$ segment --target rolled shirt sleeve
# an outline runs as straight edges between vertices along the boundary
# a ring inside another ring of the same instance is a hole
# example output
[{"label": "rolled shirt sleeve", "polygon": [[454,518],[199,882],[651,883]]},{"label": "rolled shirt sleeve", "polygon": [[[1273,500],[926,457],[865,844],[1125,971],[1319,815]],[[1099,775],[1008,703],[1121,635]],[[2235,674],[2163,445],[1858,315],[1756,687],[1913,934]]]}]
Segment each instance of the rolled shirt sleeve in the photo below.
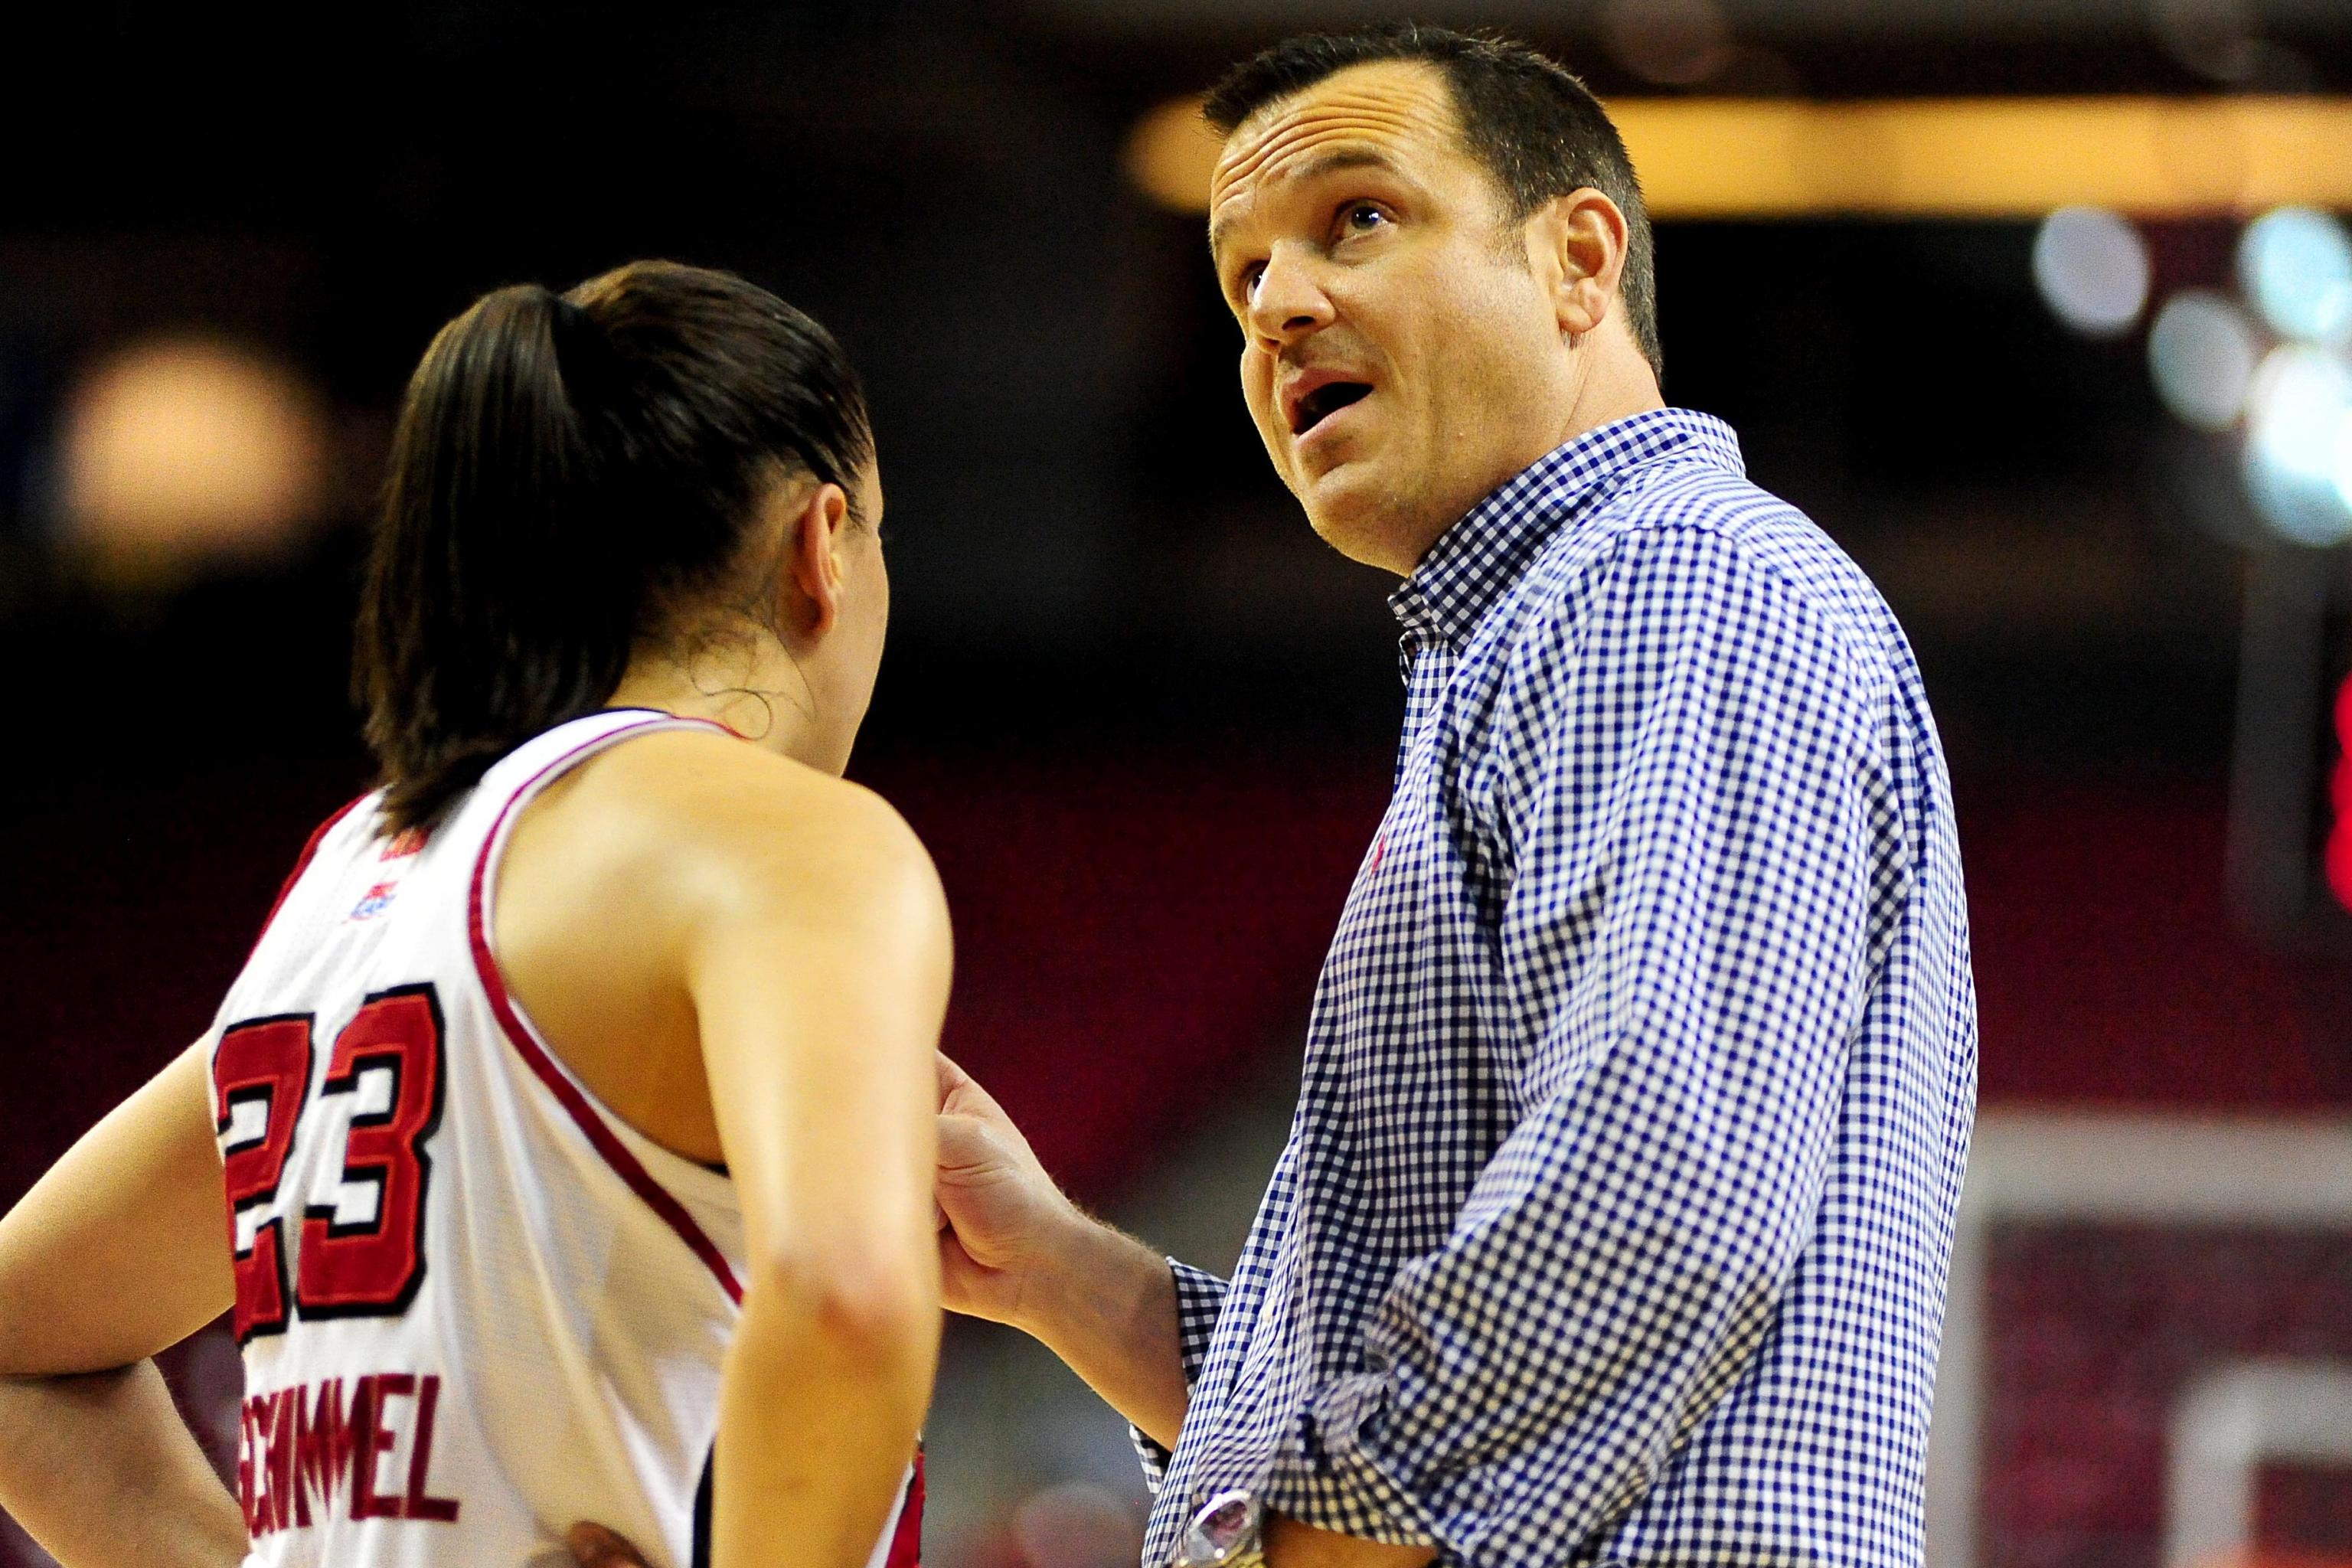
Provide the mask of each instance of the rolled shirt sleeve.
[{"label": "rolled shirt sleeve", "polygon": [[1272,1458],[1264,1501],[1315,1526],[1388,1542],[1437,1544],[1468,1564],[1565,1561],[1644,1496],[1678,1445],[1740,1376],[1766,1339],[1814,1223],[1836,1134],[1845,1058],[1868,988],[1874,914],[1902,871],[1902,826],[1883,766],[1871,661],[1777,564],[1703,526],[1634,530],[1561,602],[1540,607],[1517,630],[1495,753],[1504,759],[1495,806],[1515,856],[1502,894],[1497,965],[1517,1041],[1504,1048],[1523,1116],[1479,1177],[1444,1246],[1401,1268],[1366,1330],[1360,1372],[1314,1388]]},{"label": "rolled shirt sleeve", "polygon": [[[1229,1286],[1222,1278],[1171,1258],[1168,1259],[1175,1289],[1180,1351],[1187,1386],[1198,1380]],[[1129,1436],[1144,1470],[1147,1486],[1156,1494],[1165,1478],[1171,1453],[1130,1424]]]}]

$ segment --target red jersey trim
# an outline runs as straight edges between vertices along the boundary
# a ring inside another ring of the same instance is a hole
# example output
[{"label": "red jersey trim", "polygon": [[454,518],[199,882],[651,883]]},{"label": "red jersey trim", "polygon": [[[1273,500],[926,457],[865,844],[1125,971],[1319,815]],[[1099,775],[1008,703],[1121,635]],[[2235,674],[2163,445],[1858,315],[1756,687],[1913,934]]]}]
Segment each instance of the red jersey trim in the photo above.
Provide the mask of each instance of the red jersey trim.
[{"label": "red jersey trim", "polygon": [[375,792],[371,791],[345,804],[320,825],[308,838],[292,868],[281,885],[248,952],[249,963],[297,884],[314,858],[325,837],[340,823]]},{"label": "red jersey trim", "polygon": [[507,818],[547,778],[623,736],[672,722],[666,719],[611,731],[562,754],[528,780],[502,807],[484,844],[473,874],[468,903],[468,936],[478,973],[500,1028],[525,1062],[565,1110],[605,1163],[682,1239],[712,1274],[730,1300],[740,1307],[743,1291],[728,1260],[679,1201],[648,1173],[570,1076],[556,1064],[516,1011],[487,941],[483,894],[490,858],[499,845]]},{"label": "red jersey trim", "polygon": [[886,1568],[920,1568],[920,1548],[926,1497],[925,1456],[919,1446],[905,1489],[886,1561]]}]

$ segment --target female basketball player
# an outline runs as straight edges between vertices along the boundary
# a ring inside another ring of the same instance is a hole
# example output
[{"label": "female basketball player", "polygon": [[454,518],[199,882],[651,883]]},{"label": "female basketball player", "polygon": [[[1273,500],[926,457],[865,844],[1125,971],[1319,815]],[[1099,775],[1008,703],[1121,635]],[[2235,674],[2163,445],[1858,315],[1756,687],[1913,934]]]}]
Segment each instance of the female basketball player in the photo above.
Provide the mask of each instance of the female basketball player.
[{"label": "female basketball player", "polygon": [[[855,374],[820,325],[735,277],[641,263],[556,296],[534,287],[494,292],[441,331],[409,387],[358,628],[357,669],[383,783],[314,837],[211,1032],[79,1142],[0,1225],[0,1502],[67,1564],[512,1565],[564,1559],[562,1531],[582,1518],[613,1526],[662,1566],[911,1563],[920,1477],[909,1468],[936,1357],[939,1289],[930,1194],[935,1047],[949,979],[948,922],[928,858],[887,806],[838,778],[869,698],[887,616],[872,437]],[[247,1374],[236,1500],[215,1482],[146,1357],[231,1311]]]}]

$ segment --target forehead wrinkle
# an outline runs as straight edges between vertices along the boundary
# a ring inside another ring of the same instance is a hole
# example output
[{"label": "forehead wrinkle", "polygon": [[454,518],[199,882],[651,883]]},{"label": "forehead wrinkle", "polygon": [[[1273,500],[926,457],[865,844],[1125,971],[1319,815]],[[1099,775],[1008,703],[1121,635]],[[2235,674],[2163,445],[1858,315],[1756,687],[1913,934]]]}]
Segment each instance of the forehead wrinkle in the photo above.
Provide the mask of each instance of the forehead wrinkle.
[{"label": "forehead wrinkle", "polygon": [[1360,129],[1409,133],[1416,119],[1412,105],[1399,105],[1386,97],[1364,94],[1326,97],[1301,102],[1245,141],[1236,137],[1221,156],[1215,177],[1224,184],[1250,176],[1259,166],[1289,150],[1303,137],[1312,137],[1333,129]]},{"label": "forehead wrinkle", "polygon": [[[1311,142],[1301,147],[1296,156],[1286,156],[1281,164],[1246,194],[1253,195],[1282,184],[1309,184],[1329,174],[1354,168],[1375,168],[1402,176],[1397,162],[1383,149],[1370,143],[1339,146],[1302,164],[1298,160],[1316,146]],[[1209,244],[1213,258],[1233,224],[1228,215],[1234,205],[1244,199],[1243,193],[1229,191],[1225,213],[1213,214],[1209,227]]]},{"label": "forehead wrinkle", "polygon": [[[1416,71],[1401,75],[1381,62],[1340,73],[1339,81],[1360,70],[1381,72],[1373,79],[1386,88],[1363,84],[1310,89],[1255,132],[1230,140],[1212,176],[1211,211],[1227,207],[1249,186],[1263,188],[1294,169],[1305,153],[1339,137],[1364,137],[1377,149],[1383,139],[1408,141],[1417,133],[1438,132],[1437,141],[1450,121],[1450,99],[1444,87]],[[1212,219],[1212,246],[1215,245],[1218,225]]]},{"label": "forehead wrinkle", "polygon": [[[1412,118],[1383,106],[1318,123],[1305,117],[1277,138],[1262,141],[1243,161],[1219,168],[1209,200],[1209,251],[1215,255],[1236,204],[1295,179],[1309,179],[1336,167],[1397,167],[1397,160],[1380,144],[1379,131],[1401,137],[1417,130]],[[1356,145],[1331,148],[1335,141]],[[1309,156],[1328,147],[1321,158]]]}]

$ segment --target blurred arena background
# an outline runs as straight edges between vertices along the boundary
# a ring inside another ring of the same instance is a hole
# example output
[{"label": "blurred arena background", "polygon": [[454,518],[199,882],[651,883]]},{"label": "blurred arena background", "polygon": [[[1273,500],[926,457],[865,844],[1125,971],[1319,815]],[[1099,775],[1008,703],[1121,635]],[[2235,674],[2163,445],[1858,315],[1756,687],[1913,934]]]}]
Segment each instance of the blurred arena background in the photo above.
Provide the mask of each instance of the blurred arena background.
[{"label": "blurred arena background", "polygon": [[[12,1200],[82,1128],[202,1028],[309,827],[366,782],[344,691],[354,558],[401,383],[433,328],[485,288],[660,255],[744,270],[829,322],[866,374],[879,422],[898,616],[857,773],[898,801],[934,847],[958,915],[961,954],[950,1045],[1027,1126],[1049,1163],[1088,1202],[1206,1263],[1229,1262],[1285,1131],[1302,1015],[1329,924],[1384,796],[1401,700],[1382,578],[1326,552],[1276,483],[1235,395],[1234,333],[1205,268],[1188,93],[1280,33],[1394,13],[1342,0],[887,0],[845,6],[541,8],[432,1],[267,22],[213,8],[27,5],[0,26],[0,667],[19,672],[0,819],[0,978],[9,1000],[0,1200]],[[2352,1563],[2352,6],[2327,0],[1423,0],[1418,19],[1504,27],[1555,50],[1618,107],[1656,205],[1668,398],[1728,417],[1759,481],[1807,508],[1879,581],[1919,647],[1956,775],[1981,984],[1983,1115],[1954,1284],[1931,1493],[1935,1568]],[[1118,1424],[1042,1352],[992,1326],[953,1324],[931,1436],[933,1568],[1108,1568],[1134,1561],[1142,1491]],[[197,1418],[233,1436],[237,1367],[224,1334],[179,1353],[173,1374]],[[47,1562],[0,1522],[0,1563]]]}]

